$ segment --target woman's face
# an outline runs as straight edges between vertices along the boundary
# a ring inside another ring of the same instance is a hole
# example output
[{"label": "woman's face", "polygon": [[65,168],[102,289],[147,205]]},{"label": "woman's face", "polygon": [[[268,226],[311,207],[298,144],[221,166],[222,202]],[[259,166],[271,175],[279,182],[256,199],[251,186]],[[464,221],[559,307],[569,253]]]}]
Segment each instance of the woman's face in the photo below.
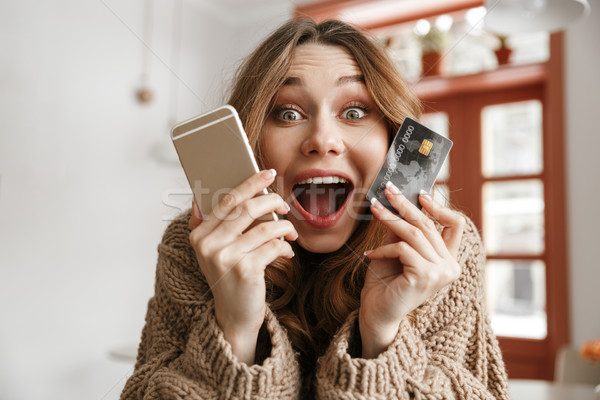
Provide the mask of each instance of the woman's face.
[{"label": "woman's face", "polygon": [[274,111],[265,124],[262,137],[262,148],[266,166],[277,170],[276,190],[293,208],[287,217],[294,225],[299,234],[298,243],[306,250],[317,253],[325,253],[337,250],[347,241],[358,224],[367,207],[365,196],[386,155],[388,147],[388,128],[365,85],[362,72],[353,57],[342,47],[318,44],[304,44],[297,47],[285,83],[275,96]]}]

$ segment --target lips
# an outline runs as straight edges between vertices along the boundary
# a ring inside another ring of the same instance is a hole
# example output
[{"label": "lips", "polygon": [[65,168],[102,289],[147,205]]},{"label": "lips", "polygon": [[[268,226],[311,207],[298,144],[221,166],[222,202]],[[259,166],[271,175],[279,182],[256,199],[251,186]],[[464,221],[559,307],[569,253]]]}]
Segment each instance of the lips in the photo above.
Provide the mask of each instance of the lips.
[{"label": "lips", "polygon": [[302,217],[310,224],[319,228],[324,228],[332,226],[337,222],[345,210],[348,200],[354,188],[351,178],[341,171],[327,170],[309,170],[303,172],[294,179],[295,183],[292,189],[292,203]]}]

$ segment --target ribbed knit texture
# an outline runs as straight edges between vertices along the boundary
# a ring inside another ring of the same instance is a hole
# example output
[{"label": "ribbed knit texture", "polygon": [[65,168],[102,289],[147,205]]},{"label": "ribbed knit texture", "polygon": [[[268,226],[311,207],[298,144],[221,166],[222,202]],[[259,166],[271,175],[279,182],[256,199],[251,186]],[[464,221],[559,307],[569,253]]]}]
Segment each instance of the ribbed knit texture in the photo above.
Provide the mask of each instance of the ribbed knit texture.
[{"label": "ribbed knit texture", "polygon": [[[349,343],[356,343],[358,310],[350,314],[315,367],[318,399],[508,399],[507,378],[498,344],[492,332],[483,306],[482,273],[485,259],[480,238],[474,225],[469,221],[465,230],[459,252],[459,262],[464,270],[458,280],[442,290],[415,311],[414,319],[401,321],[397,336],[389,348],[374,359],[353,358]],[[159,248],[154,298],[150,299],[134,373],[129,379],[121,395],[121,399],[299,399],[306,390],[301,387],[300,369],[285,330],[268,307],[264,323],[271,341],[270,349],[259,340],[257,354],[268,353],[260,365],[249,366],[236,359],[215,320],[212,295],[199,269],[194,252],[189,244],[188,211],[172,222],[166,230]]]}]

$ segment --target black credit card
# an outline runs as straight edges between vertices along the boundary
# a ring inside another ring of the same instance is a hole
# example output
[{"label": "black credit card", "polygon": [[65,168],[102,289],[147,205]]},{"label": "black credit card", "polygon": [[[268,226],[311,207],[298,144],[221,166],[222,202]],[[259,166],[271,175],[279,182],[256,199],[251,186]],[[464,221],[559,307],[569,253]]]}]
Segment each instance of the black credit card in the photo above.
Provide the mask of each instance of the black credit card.
[{"label": "black credit card", "polygon": [[377,198],[384,206],[394,213],[399,214],[390,204],[385,195],[384,191],[386,183],[390,181],[401,191],[403,195],[419,208],[422,208],[417,198],[422,190],[430,192],[441,168],[452,146],[452,141],[411,119],[406,116],[388,151],[385,160],[367,194],[367,199]]}]

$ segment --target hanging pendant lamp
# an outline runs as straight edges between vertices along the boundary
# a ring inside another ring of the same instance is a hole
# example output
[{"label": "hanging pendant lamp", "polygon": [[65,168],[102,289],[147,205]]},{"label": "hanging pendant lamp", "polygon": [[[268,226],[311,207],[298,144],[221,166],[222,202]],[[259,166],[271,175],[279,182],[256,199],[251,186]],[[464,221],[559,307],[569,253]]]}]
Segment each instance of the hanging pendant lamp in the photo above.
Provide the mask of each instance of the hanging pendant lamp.
[{"label": "hanging pendant lamp", "polygon": [[485,25],[488,30],[501,35],[540,31],[552,32],[564,29],[576,20],[589,14],[590,6],[587,0],[486,0],[486,10]]}]

